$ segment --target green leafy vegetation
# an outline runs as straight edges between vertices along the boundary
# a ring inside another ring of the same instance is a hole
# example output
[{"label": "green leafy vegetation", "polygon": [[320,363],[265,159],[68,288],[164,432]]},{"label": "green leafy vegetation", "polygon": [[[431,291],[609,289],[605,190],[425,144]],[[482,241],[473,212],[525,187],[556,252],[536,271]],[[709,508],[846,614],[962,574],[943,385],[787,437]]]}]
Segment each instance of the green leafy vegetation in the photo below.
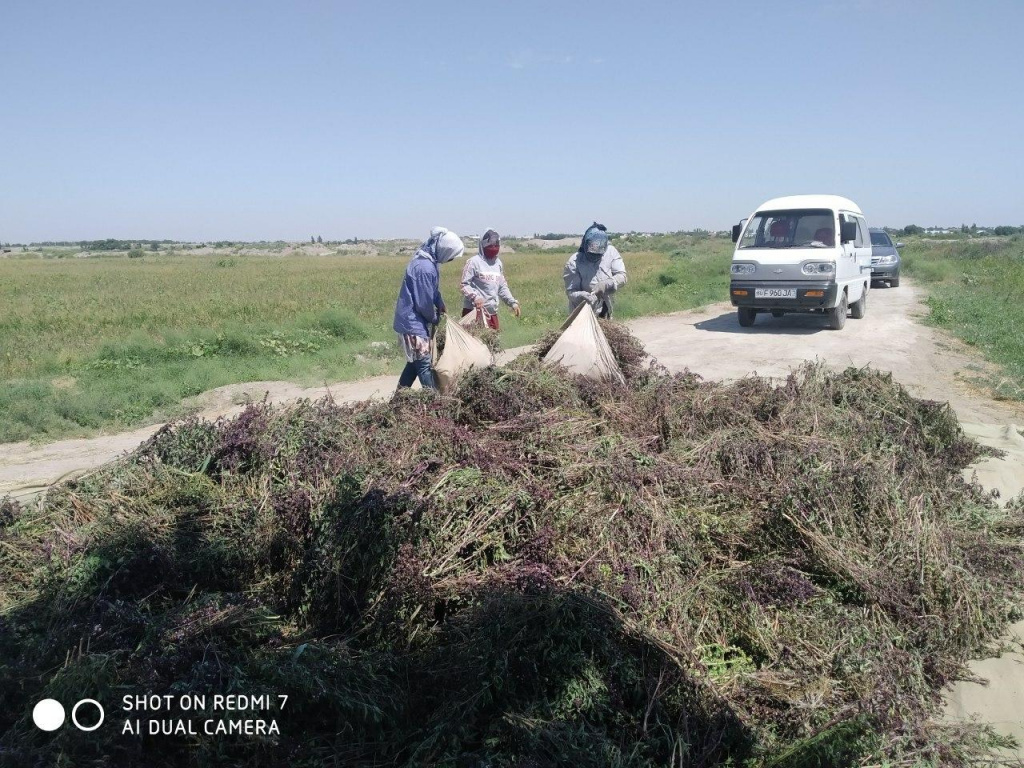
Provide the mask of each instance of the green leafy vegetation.
[{"label": "green leafy vegetation", "polygon": [[902,255],[905,272],[920,282],[929,292],[927,303],[931,311],[927,322],[948,330],[1002,368],[1003,374],[988,382],[998,396],[1019,400],[1024,398],[1024,247],[1024,238],[1018,235],[1007,239],[963,240],[944,242],[922,240],[909,242]]}]

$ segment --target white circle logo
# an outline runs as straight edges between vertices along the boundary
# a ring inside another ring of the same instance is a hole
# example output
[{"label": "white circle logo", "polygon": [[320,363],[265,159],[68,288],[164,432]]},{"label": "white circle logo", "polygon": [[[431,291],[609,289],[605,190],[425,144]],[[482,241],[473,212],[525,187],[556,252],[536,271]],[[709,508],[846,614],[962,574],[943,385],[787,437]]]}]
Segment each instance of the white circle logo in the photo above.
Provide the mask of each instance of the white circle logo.
[{"label": "white circle logo", "polygon": [[[83,699],[73,706],[71,717],[72,721],[76,727],[83,731],[88,732],[94,731],[100,727],[104,721],[105,713],[103,707],[96,700],[90,699]],[[99,712],[99,719],[93,726],[84,726],[78,722],[77,717],[78,710],[82,705],[87,703],[95,706]]]},{"label": "white circle logo", "polygon": [[45,699],[38,702],[33,709],[32,718],[35,725],[40,729],[44,731],[54,731],[60,728],[64,722],[65,718],[65,711],[61,703],[53,699]]}]

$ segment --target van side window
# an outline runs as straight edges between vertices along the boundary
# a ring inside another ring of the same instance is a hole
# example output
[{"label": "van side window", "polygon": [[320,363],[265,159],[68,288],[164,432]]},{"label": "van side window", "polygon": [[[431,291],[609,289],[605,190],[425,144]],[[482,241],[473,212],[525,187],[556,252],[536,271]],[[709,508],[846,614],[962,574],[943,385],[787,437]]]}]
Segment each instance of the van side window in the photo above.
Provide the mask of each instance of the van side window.
[{"label": "van side window", "polygon": [[853,246],[858,248],[862,247],[866,247],[869,241],[866,236],[867,228],[863,220],[859,217],[853,214],[849,214],[839,213],[840,226],[847,222],[851,222],[856,224],[856,236],[853,242]]},{"label": "van side window", "polygon": [[858,226],[856,243],[856,247],[870,247],[870,242],[869,231],[867,227],[866,222],[863,217],[856,217],[856,219]]}]

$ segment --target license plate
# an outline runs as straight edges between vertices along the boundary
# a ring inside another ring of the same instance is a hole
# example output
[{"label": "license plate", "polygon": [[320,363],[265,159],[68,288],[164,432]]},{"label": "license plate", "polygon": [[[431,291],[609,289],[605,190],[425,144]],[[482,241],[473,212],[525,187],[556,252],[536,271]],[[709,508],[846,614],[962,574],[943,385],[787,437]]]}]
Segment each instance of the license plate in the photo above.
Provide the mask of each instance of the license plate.
[{"label": "license plate", "polygon": [[786,299],[797,299],[797,290],[794,288],[790,289],[768,288],[755,288],[755,298]]}]

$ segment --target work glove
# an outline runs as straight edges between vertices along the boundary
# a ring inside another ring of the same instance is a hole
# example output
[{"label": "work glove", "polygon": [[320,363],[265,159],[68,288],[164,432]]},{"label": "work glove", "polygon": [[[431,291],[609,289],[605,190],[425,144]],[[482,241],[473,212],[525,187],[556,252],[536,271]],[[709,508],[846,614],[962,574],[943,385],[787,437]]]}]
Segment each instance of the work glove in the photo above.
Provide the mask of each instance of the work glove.
[{"label": "work glove", "polygon": [[522,317],[521,316],[521,310],[520,306],[518,302],[513,304],[512,309],[513,314],[518,318]]},{"label": "work glove", "polygon": [[595,293],[591,292],[586,292],[584,295],[586,301],[590,304],[592,308],[596,310],[600,303],[600,299]]},{"label": "work glove", "polygon": [[594,292],[597,295],[602,297],[612,292],[616,289],[616,284],[614,280],[606,280],[599,285]]},{"label": "work glove", "polygon": [[482,309],[485,303],[483,297],[479,296],[474,297],[474,306],[478,309]]}]

